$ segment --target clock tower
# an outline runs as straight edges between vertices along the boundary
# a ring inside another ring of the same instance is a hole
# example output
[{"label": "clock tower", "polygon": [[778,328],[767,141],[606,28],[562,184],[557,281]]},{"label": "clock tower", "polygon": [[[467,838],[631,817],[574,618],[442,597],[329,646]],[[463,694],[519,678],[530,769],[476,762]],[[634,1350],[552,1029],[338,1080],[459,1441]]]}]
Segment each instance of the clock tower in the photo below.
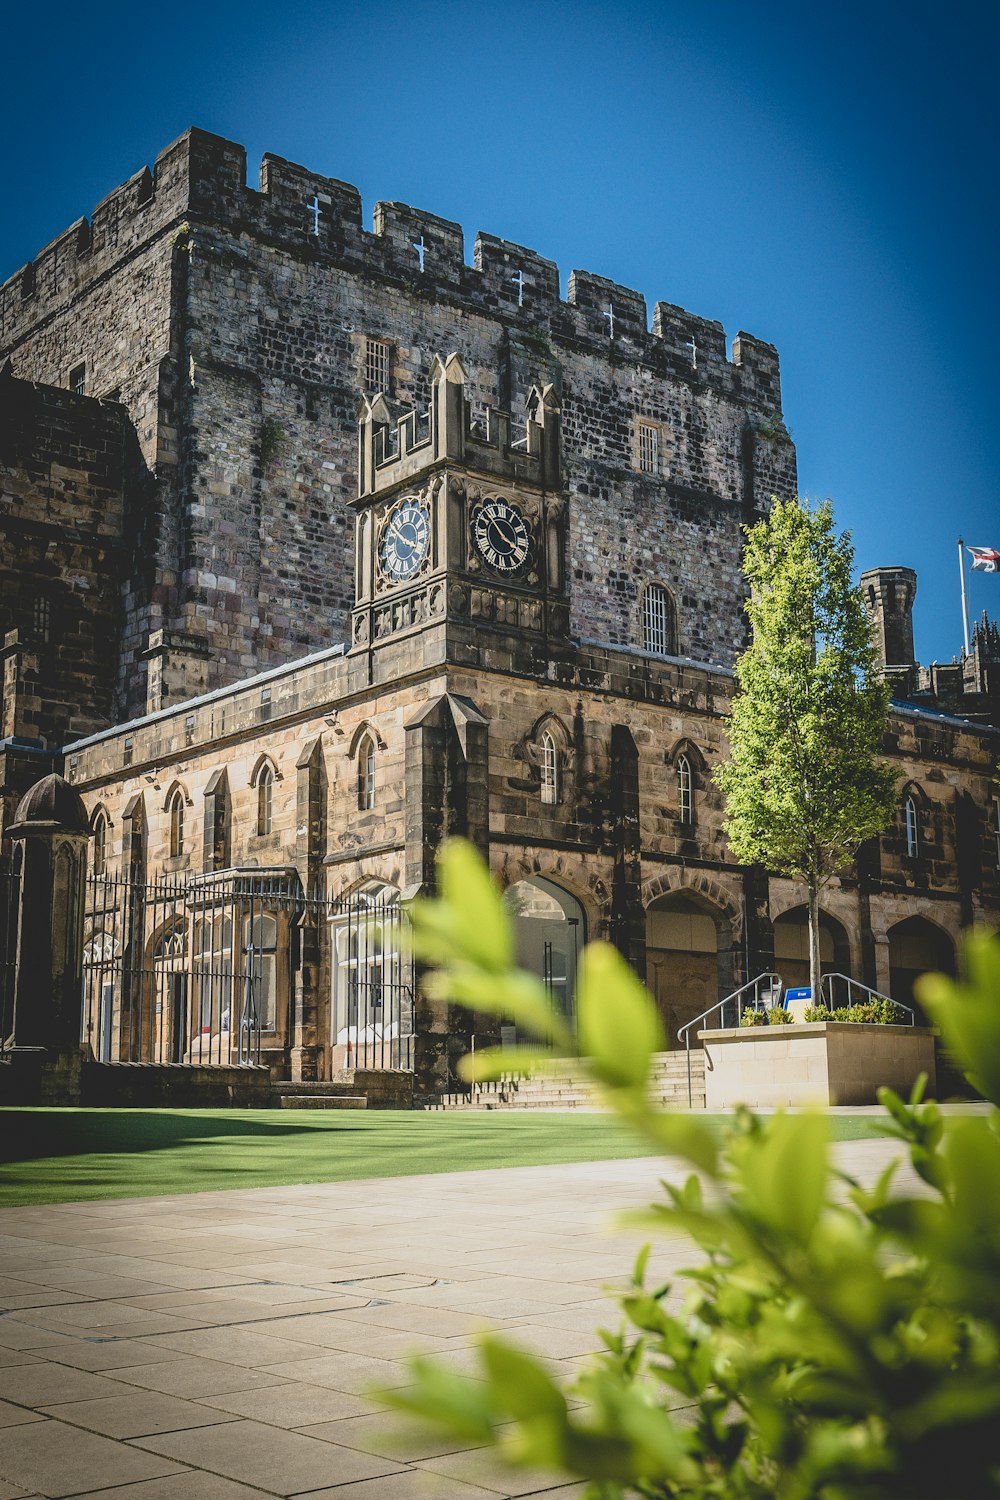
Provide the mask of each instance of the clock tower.
[{"label": "clock tower", "polygon": [[[530,390],[520,428],[509,413],[490,409],[484,422],[471,421],[465,371],[457,354],[432,364],[430,409],[422,415],[412,411],[394,421],[383,395],[363,399],[359,416],[359,493],[356,502],[356,601],[352,616],[351,655],[369,653],[371,682],[400,674],[400,649],[409,640],[422,661],[447,659],[471,665],[534,666],[546,659],[551,645],[567,642],[569,617],[565,570],[567,510],[560,480],[558,403],[552,386]],[[440,653],[427,639],[437,637]]]}]

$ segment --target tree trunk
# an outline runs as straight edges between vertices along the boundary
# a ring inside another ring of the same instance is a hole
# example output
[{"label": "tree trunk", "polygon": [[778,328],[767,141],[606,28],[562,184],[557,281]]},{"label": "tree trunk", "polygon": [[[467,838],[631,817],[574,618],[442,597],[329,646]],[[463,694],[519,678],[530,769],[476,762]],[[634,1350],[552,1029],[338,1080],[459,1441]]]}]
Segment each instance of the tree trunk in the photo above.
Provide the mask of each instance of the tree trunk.
[{"label": "tree trunk", "polygon": [[810,982],[812,993],[811,1002],[813,1006],[821,1004],[821,993],[820,989],[821,975],[820,960],[819,899],[818,890],[810,884],[808,896],[809,958]]}]

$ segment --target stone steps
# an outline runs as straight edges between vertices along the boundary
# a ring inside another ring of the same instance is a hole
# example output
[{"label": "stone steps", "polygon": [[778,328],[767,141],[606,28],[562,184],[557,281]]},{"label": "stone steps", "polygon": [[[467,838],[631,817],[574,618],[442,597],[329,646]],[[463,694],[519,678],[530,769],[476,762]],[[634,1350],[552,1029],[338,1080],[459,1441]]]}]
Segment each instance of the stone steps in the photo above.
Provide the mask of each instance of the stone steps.
[{"label": "stone steps", "polygon": [[[571,1063],[555,1062],[551,1071],[529,1077],[512,1077],[476,1087],[469,1093],[457,1092],[440,1095],[423,1103],[424,1109],[537,1110],[601,1109],[596,1095],[585,1076]],[[653,1067],[651,1093],[663,1107],[688,1108],[687,1059],[684,1053],[658,1054]],[[704,1052],[699,1048],[691,1051],[691,1107],[702,1110],[705,1106]]]},{"label": "stone steps", "polygon": [[279,1097],[279,1107],[285,1109],[367,1109],[368,1100],[363,1094],[294,1094],[282,1093]]},{"label": "stone steps", "polygon": [[272,1082],[270,1089],[271,1106],[277,1108],[340,1108],[344,1109],[379,1108],[408,1109],[412,1108],[413,1074],[398,1070],[373,1070],[351,1069],[336,1073],[332,1079],[320,1081],[304,1081],[282,1080]]}]

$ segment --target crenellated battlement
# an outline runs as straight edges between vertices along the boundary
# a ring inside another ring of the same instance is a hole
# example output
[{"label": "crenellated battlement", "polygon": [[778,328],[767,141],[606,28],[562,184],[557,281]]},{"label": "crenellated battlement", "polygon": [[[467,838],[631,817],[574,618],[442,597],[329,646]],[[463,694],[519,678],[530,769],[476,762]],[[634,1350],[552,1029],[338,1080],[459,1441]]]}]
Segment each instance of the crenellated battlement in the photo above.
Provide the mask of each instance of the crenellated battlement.
[{"label": "crenellated battlement", "polygon": [[152,169],[147,165],[102,200],[88,217],[78,219],[0,286],[0,342],[9,350],[26,333],[148,243],[195,213],[211,213],[217,203],[236,202],[245,190],[245,153],[242,148],[193,127],[159,154]]},{"label": "crenellated battlement", "polygon": [[143,247],[165,237],[169,245],[187,230],[222,229],[275,244],[300,258],[329,263],[399,283],[525,325],[526,332],[548,331],[557,338],[600,347],[694,384],[728,390],[773,412],[780,411],[778,356],[773,346],[739,332],[728,358],[723,326],[665,302],[655,302],[651,329],[643,294],[591,272],[573,269],[562,299],[558,267],[532,250],[482,232],[476,235],[472,265],[466,263],[461,225],[399,202],[377,202],[371,231],[364,229],[359,189],[268,153],[262,160],[258,189],[247,186],[244,147],[193,127],[105,199],[42,250],[0,287],[0,348],[11,350],[40,323]]}]

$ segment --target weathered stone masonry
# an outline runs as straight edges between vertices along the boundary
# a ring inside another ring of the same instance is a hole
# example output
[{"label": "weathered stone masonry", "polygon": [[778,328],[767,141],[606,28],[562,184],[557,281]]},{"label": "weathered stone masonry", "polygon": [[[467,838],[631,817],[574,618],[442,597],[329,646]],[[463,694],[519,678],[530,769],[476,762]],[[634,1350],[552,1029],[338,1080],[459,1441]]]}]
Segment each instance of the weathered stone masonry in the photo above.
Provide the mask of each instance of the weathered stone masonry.
[{"label": "weathered stone masonry", "polygon": [[[649,981],[671,1035],[746,978],[776,969],[787,983],[803,982],[803,892],[795,883],[732,864],[712,772],[725,753],[733,664],[744,631],[740,527],[795,490],[794,452],[782,420],[776,351],[741,333],[728,359],[720,326],[657,302],[650,327],[638,293],[575,270],[562,301],[557,268],[533,252],[481,233],[467,266],[460,226],[394,203],[376,204],[372,233],[363,229],[358,191],[269,156],[250,190],[242,148],[192,129],[0,289],[0,474],[0,628],[7,633],[0,836],[18,794],[52,763],[64,766],[90,817],[94,869],[116,889],[176,881],[185,914],[150,923],[111,981],[104,962],[117,940],[102,895],[84,924],[91,971],[86,1035],[110,1062],[102,1005],[112,995],[120,1058],[192,1062],[206,1034],[240,1047],[243,1033],[206,995],[210,925],[187,909],[256,884],[273,902],[273,977],[260,1053],[278,1077],[330,1078],[382,1008],[385,951],[367,957],[364,1005],[343,908],[380,890],[396,902],[433,883],[435,851],[450,833],[470,837],[517,900],[522,959],[571,1007],[574,944],[608,936]],[[863,578],[882,659],[899,694],[884,747],[900,775],[899,819],[823,896],[823,964],[906,1000],[921,969],[953,966],[958,933],[1000,906],[995,800],[997,634],[984,623],[966,663],[927,679],[912,660],[912,574],[877,568]],[[399,1032],[378,1067],[413,1066],[425,1089],[446,1085],[480,1018],[419,998],[412,1057]],[[477,536],[478,519],[497,503],[524,538],[524,554],[505,568]],[[240,911],[228,941],[244,965],[254,925]],[[396,518],[412,527],[396,571],[386,551]],[[133,1047],[135,1004],[151,1027]]]},{"label": "weathered stone masonry", "polygon": [[[674,591],[682,654],[730,664],[741,640],[740,524],[795,487],[794,453],[781,416],[777,356],[772,346],[740,334],[728,361],[721,325],[657,302],[650,332],[642,296],[588,272],[573,271],[563,302],[556,267],[533,252],[483,233],[476,237],[473,266],[465,265],[461,226],[396,203],[377,204],[372,233],[363,230],[357,189],[266,155],[258,190],[246,187],[243,148],[193,129],[46,249],[0,290],[0,346],[20,376],[59,385],[84,364],[87,393],[118,396],[134,420],[145,462],[160,486],[156,504],[146,508],[136,563],[126,586],[119,712],[136,713],[299,656],[342,635],[353,599],[351,530],[346,503],[357,487],[353,421],[370,337],[388,344],[390,398],[404,405],[426,403],[432,353],[457,348],[469,372],[475,407],[520,410],[530,385],[554,385],[563,409],[565,482],[571,499],[570,569],[572,628],[577,635],[625,645],[638,639],[641,583],[654,577]],[[639,473],[637,425],[640,419],[657,430],[657,473]]]},{"label": "weathered stone masonry", "polygon": [[[6,807],[51,761],[51,754],[70,737],[105,727],[116,719],[115,666],[122,611],[121,588],[129,572],[133,522],[144,492],[144,468],[129,418],[119,404],[101,403],[66,390],[19,381],[0,369],[0,640],[2,659],[0,782]],[[126,510],[125,494],[133,496],[134,505]],[[29,762],[16,771],[18,759]]]}]

